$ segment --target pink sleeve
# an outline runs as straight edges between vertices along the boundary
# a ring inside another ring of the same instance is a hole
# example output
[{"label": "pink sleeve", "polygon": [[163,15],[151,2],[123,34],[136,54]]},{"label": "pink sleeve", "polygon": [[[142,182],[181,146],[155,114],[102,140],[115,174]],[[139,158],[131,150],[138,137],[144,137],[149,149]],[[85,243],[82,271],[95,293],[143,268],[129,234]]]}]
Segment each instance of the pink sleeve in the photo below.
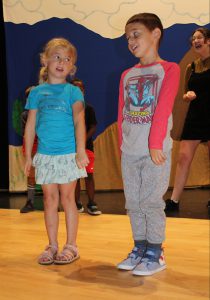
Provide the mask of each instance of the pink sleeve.
[{"label": "pink sleeve", "polygon": [[163,142],[165,138],[167,132],[168,120],[172,112],[173,107],[175,98],[178,91],[180,74],[180,69],[178,65],[174,63],[170,63],[172,64],[164,65],[163,63],[163,67],[165,67],[165,75],[160,92],[158,99],[158,101],[152,121],[149,138],[149,149],[161,149],[162,151],[163,146]]},{"label": "pink sleeve", "polygon": [[118,111],[118,133],[119,147],[121,147],[122,141],[122,130],[123,114],[124,100],[123,83],[123,77],[124,79],[123,73],[120,80],[119,90],[119,94]]}]

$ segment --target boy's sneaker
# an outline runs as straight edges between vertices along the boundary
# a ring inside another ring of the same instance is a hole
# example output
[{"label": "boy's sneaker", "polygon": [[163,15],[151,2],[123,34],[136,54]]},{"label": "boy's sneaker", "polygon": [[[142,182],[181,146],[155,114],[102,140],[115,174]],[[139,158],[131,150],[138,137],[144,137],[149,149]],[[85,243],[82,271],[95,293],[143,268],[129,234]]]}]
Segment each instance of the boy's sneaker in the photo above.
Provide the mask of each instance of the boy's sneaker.
[{"label": "boy's sneaker", "polygon": [[148,248],[144,256],[141,261],[136,267],[133,271],[132,274],[135,275],[145,276],[152,275],[165,269],[166,267],[163,250],[155,249]]},{"label": "boy's sneaker", "polygon": [[76,202],[77,209],[79,213],[80,213],[84,212],[84,208],[81,202]]},{"label": "boy's sneaker", "polygon": [[166,206],[165,207],[165,212],[175,211],[179,211],[179,203],[177,202],[172,201],[174,200],[168,199],[165,201]]},{"label": "boy's sneaker", "polygon": [[87,208],[88,213],[91,215],[96,215],[94,216],[98,215],[100,215],[103,213],[99,210],[98,209],[96,203],[92,202],[93,203],[88,203]]},{"label": "boy's sneaker", "polygon": [[30,201],[32,200],[28,200],[24,206],[20,209],[20,213],[26,213],[34,211],[34,206],[32,202]]},{"label": "boy's sneaker", "polygon": [[126,259],[125,259],[117,265],[117,268],[123,270],[132,270],[139,264],[141,260],[144,255],[146,248],[147,247],[136,247],[136,245],[128,255]]}]

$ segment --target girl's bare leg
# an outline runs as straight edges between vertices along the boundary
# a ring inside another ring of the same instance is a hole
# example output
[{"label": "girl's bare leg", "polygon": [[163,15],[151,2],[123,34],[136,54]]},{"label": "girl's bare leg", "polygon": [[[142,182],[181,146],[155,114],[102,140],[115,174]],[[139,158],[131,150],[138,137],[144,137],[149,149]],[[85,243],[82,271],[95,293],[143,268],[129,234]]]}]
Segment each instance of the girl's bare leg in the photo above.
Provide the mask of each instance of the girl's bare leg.
[{"label": "girl's bare leg", "polygon": [[58,185],[56,184],[45,184],[47,185],[42,185],[42,188],[44,196],[44,212],[45,224],[50,245],[58,245],[58,238],[57,240],[58,232],[59,219],[58,215],[59,195]]},{"label": "girl's bare leg", "polygon": [[71,245],[76,246],[76,241],[78,226],[78,213],[75,201],[75,193],[76,181],[67,184],[63,184],[59,186],[60,192],[60,197],[61,201],[65,214],[67,237],[66,244],[70,244]]},{"label": "girl's bare leg", "polygon": [[175,180],[174,185],[173,192],[171,198],[173,200],[178,201],[184,188],[186,182],[188,177],[191,164],[192,161],[196,150],[200,142],[200,140],[183,140],[180,142],[180,146],[178,160],[176,170]]}]

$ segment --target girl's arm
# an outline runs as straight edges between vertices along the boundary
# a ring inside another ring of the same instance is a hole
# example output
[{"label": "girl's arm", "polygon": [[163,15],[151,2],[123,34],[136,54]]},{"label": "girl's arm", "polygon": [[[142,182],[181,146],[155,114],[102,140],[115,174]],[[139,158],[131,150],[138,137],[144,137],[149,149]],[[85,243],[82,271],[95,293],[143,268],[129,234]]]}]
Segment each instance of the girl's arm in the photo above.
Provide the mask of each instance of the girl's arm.
[{"label": "girl's arm", "polygon": [[75,129],[76,145],[76,161],[79,168],[83,168],[87,166],[89,162],[88,158],[86,154],[85,148],[86,140],[86,134],[85,119],[85,115],[83,102],[79,101],[78,101],[74,103],[72,107],[73,111],[73,117]]},{"label": "girl's arm", "polygon": [[31,152],[32,154],[32,149],[34,141],[35,136],[35,132],[36,116],[37,110],[29,110],[28,116],[26,124],[24,137],[25,141],[25,155],[26,159],[24,171],[25,175],[28,176],[29,174],[32,163]]},{"label": "girl's arm", "polygon": [[195,99],[196,97],[196,95],[194,91],[188,91],[188,83],[190,76],[192,72],[192,69],[191,64],[189,64],[186,69],[185,74],[184,92],[183,96],[183,100],[189,102]]}]

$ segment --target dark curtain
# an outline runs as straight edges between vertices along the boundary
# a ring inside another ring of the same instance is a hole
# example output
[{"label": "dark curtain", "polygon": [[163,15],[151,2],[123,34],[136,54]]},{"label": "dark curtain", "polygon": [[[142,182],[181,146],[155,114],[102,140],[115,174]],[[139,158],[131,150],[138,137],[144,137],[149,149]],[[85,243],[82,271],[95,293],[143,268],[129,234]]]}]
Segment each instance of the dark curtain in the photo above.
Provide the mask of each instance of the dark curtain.
[{"label": "dark curtain", "polygon": [[8,152],[9,151],[8,144],[8,112],[7,83],[6,66],[6,62],[5,39],[4,25],[3,16],[3,8],[2,1],[0,1],[0,16],[1,20],[0,27],[0,67],[1,65],[0,72],[0,80],[1,84],[0,93],[0,190],[8,190],[9,184],[9,173]]}]

